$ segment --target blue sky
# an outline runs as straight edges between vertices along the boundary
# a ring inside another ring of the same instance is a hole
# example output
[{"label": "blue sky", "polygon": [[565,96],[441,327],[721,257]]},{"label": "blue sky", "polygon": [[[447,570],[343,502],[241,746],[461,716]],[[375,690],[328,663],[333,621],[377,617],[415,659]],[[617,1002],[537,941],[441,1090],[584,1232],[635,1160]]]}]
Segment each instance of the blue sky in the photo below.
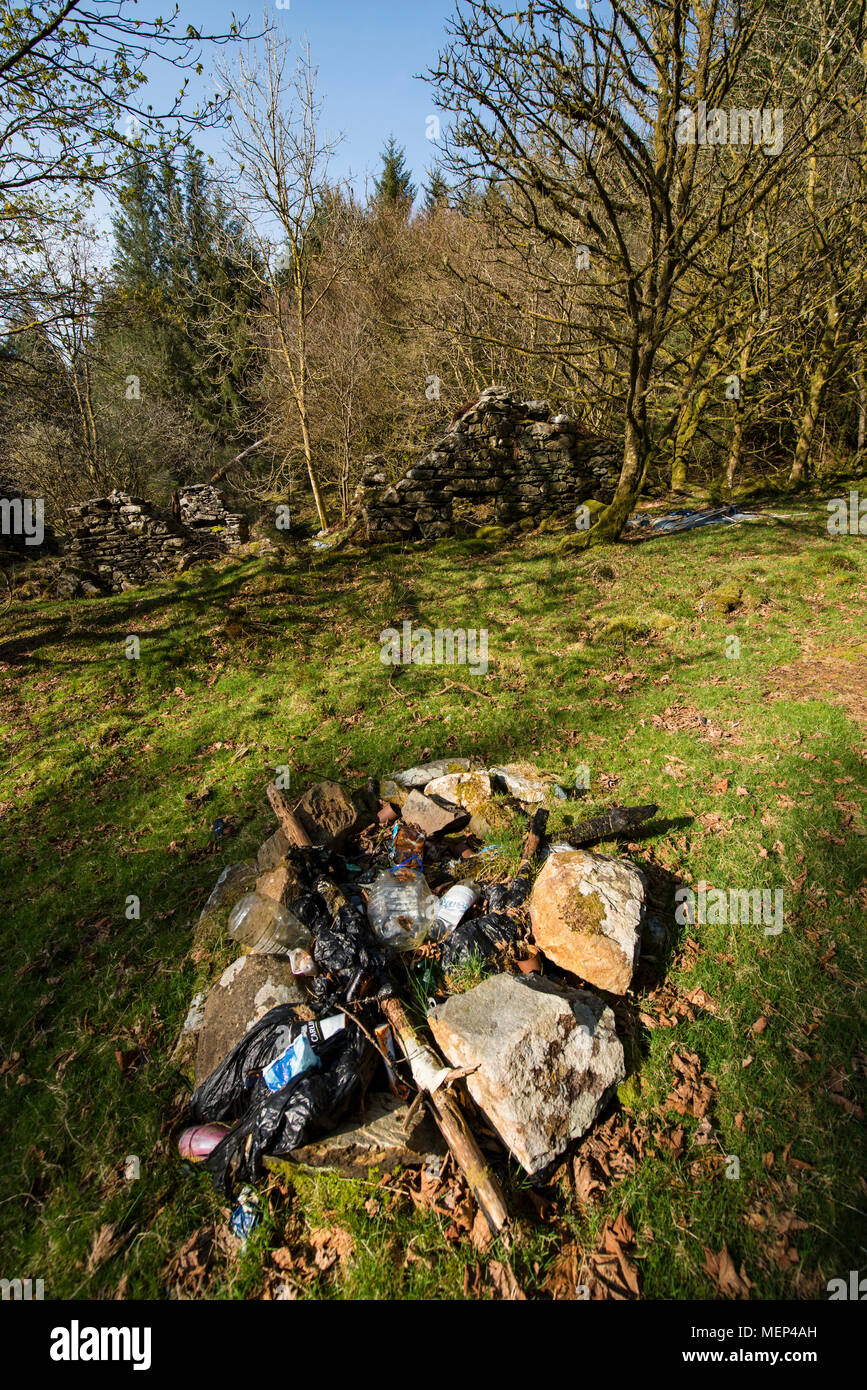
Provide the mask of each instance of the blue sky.
[{"label": "blue sky", "polygon": [[[335,177],[351,177],[359,195],[364,191],[364,175],[379,172],[381,149],[391,132],[405,149],[415,184],[419,187],[436,153],[436,145],[426,137],[426,118],[436,112],[431,86],[413,76],[436,64],[437,53],[444,44],[446,21],[454,12],[453,0],[334,0],[289,0],[289,9],[268,4],[267,11],[290,37],[309,40],[312,62],[319,69],[318,92],[324,102],[321,121],[326,132],[345,134],[330,170]],[[180,21],[212,33],[228,28],[233,10],[240,17],[250,16],[249,32],[262,29],[262,10],[216,0],[181,0]],[[147,71],[152,74],[146,101],[167,100],[177,83],[177,75],[153,60]],[[143,0],[134,8],[137,18],[169,13],[169,6]],[[217,159],[220,147],[220,132],[204,132],[198,143]],[[205,54],[206,72],[213,62],[210,47]],[[202,92],[210,85],[198,78]]]}]

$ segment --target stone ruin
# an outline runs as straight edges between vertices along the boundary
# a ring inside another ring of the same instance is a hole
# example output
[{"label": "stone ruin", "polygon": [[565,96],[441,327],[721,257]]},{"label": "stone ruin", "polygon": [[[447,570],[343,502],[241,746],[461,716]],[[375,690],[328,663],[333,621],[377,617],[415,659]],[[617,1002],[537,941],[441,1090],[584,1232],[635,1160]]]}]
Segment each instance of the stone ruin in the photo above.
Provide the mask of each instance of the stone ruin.
[{"label": "stone ruin", "polygon": [[579,423],[562,414],[552,416],[547,401],[520,401],[505,388],[491,386],[456,416],[445,435],[395,485],[388,485],[385,461],[380,455],[367,459],[356,496],[367,540],[376,542],[446,536],[454,533],[456,499],[468,499],[492,509],[494,522],[508,525],[569,512],[591,498],[604,502],[612,498],[619,474],[621,450],[617,442],[592,436]]},{"label": "stone ruin", "polygon": [[247,523],[243,515],[227,512],[218,489],[208,483],[188,487],[179,492],[174,516],[145,500],[115,489],[108,497],[89,500],[68,508],[69,533],[64,546],[65,570],[59,582],[61,590],[94,594],[104,590],[117,592],[158,579],[198,560],[236,549],[247,540]]}]

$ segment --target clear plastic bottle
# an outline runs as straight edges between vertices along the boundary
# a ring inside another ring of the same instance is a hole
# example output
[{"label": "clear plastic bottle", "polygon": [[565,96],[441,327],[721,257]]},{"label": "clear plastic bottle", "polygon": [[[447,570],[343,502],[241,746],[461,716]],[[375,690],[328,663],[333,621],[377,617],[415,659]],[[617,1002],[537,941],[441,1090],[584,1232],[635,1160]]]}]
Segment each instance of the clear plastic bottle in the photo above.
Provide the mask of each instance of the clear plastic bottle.
[{"label": "clear plastic bottle", "polygon": [[390,871],[384,870],[369,887],[367,910],[368,918],[375,934],[382,942],[400,950],[411,950],[422,943],[435,916],[437,900],[423,876],[418,874],[408,881],[399,879]]},{"label": "clear plastic bottle", "polygon": [[288,909],[276,901],[254,892],[245,895],[236,903],[229,916],[228,929],[231,936],[254,952],[287,956],[295,949],[309,950],[312,944],[312,934]]}]

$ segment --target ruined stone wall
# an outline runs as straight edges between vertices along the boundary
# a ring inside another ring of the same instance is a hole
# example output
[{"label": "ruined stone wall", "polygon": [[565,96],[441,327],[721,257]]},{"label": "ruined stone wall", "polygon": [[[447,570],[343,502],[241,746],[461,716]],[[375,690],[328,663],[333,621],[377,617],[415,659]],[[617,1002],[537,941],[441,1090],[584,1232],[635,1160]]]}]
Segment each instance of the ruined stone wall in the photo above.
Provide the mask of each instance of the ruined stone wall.
[{"label": "ruined stone wall", "polygon": [[68,567],[93,574],[99,586],[114,592],[148,582],[184,567],[184,563],[235,548],[246,539],[246,523],[244,517],[226,512],[217,490],[209,485],[186,489],[180,495],[180,522],[143,499],[116,490],[105,498],[94,499],[68,508],[69,534],[63,549]]},{"label": "ruined stone wall", "polygon": [[413,468],[393,486],[387,486],[384,460],[374,460],[364,471],[358,492],[367,538],[373,541],[437,537],[453,533],[455,499],[464,498],[492,504],[496,522],[507,524],[573,511],[578,504],[591,498],[607,502],[613,494],[619,472],[621,450],[616,443],[587,436],[578,423],[563,415],[551,416],[547,402],[520,402],[504,388],[488,387]]}]

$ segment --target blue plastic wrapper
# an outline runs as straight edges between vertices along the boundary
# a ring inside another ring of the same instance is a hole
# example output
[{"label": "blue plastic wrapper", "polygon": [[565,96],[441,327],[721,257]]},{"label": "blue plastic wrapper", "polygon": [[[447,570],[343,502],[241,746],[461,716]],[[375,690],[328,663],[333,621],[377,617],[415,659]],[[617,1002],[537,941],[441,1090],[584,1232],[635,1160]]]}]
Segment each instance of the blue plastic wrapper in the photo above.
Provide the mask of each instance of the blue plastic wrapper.
[{"label": "blue plastic wrapper", "polygon": [[239,1193],[237,1202],[231,1213],[230,1222],[230,1229],[234,1235],[244,1243],[252,1230],[259,1224],[261,1218],[258,1196],[254,1188],[250,1186],[244,1186]]},{"label": "blue plastic wrapper", "polygon": [[262,1080],[269,1091],[274,1092],[280,1091],[292,1079],[321,1066],[320,1059],[308,1040],[306,1034],[302,1033],[272,1062],[262,1070]]}]

